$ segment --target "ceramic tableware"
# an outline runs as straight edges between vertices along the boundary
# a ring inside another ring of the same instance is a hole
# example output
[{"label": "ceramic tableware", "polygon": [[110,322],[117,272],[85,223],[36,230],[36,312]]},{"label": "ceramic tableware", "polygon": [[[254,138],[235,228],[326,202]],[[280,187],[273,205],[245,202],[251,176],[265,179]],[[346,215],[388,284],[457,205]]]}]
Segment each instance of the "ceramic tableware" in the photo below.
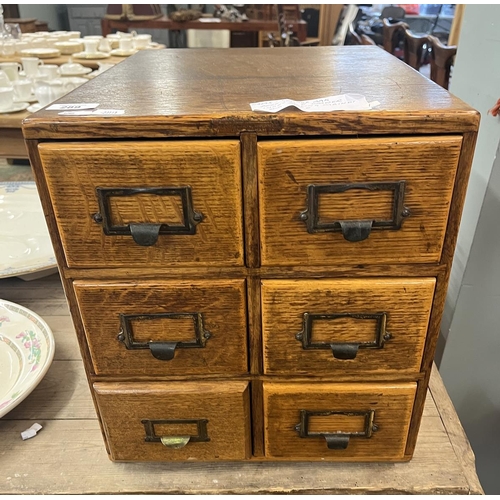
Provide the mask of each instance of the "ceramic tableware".
[{"label": "ceramic tableware", "polygon": [[0,87],[8,87],[12,85],[12,83],[5,72],[2,70],[0,70]]},{"label": "ceramic tableware", "polygon": [[31,181],[21,182],[0,182],[0,253],[0,278],[4,278],[17,276],[27,280],[33,279],[43,273],[47,275],[56,271],[56,263],[53,249],[35,182]]},{"label": "ceramic tableware", "polygon": [[76,40],[70,40],[66,41],[60,41],[55,44],[55,48],[61,51],[61,54],[66,55],[70,55],[82,51],[84,46],[82,41]]},{"label": "ceramic tableware", "polygon": [[145,34],[141,35],[137,35],[137,36],[133,38],[134,48],[139,49],[143,49],[147,47],[151,44],[152,40],[152,36],[148,34]]},{"label": "ceramic tableware", "polygon": [[16,52],[16,41],[13,39],[9,40],[4,40],[1,49],[1,54],[5,57],[13,56]]},{"label": "ceramic tableware", "polygon": [[0,87],[0,112],[6,112],[12,107],[14,100],[14,90],[12,86],[6,87]]},{"label": "ceramic tableware", "polygon": [[45,59],[57,57],[61,54],[59,50],[54,48],[40,47],[34,47],[20,51],[22,56],[31,57],[36,57]]},{"label": "ceramic tableware", "polygon": [[59,77],[60,73],[59,71],[59,67],[56,65],[49,64],[45,64],[45,65],[39,67],[39,73],[40,77],[44,80],[53,80]]},{"label": "ceramic tableware", "polygon": [[20,64],[16,62],[4,62],[0,63],[0,69],[6,73],[10,81],[14,81],[18,79],[19,77],[19,72],[22,68]]},{"label": "ceramic tableware", "polygon": [[31,97],[32,91],[33,86],[31,80],[24,78],[25,79],[20,79],[14,82],[13,83],[14,93],[16,101],[25,102],[29,101]]},{"label": "ceramic tableware", "polygon": [[45,106],[58,99],[70,91],[71,89],[67,83],[60,79],[56,79],[48,81],[44,80],[35,82],[34,92],[37,99],[42,106]]},{"label": "ceramic tableware", "polygon": [[50,328],[44,320],[34,312],[18,304],[4,300],[0,300],[0,417],[4,416],[27,397],[39,383],[47,372],[53,360],[55,349],[54,337]]},{"label": "ceramic tableware", "polygon": [[121,38],[119,42],[119,50],[123,52],[128,52],[133,50],[134,48],[134,42],[132,38]]},{"label": "ceramic tableware", "polygon": [[28,78],[34,78],[38,73],[39,66],[41,66],[44,64],[42,60],[36,57],[22,57],[21,60],[24,72]]},{"label": "ceramic tableware", "polygon": [[85,37],[83,41],[85,49],[85,53],[89,55],[96,54],[94,53],[98,52],[99,40],[93,39],[85,39]]}]

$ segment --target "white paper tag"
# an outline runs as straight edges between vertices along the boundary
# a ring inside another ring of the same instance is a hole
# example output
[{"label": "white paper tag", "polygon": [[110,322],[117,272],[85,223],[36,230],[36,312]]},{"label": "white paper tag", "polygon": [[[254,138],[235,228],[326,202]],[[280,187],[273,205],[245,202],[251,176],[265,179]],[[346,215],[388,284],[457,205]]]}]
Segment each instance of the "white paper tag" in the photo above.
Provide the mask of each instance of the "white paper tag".
[{"label": "white paper tag", "polygon": [[353,94],[347,94],[343,95],[331,96],[310,100],[298,101],[287,99],[259,102],[250,104],[252,111],[271,112],[278,112],[290,106],[293,106],[304,112],[326,112],[342,110],[368,110],[375,106],[380,105],[377,101],[369,103],[363,95]]},{"label": "white paper tag", "polygon": [[42,427],[39,423],[34,423],[30,428],[20,433],[23,440],[25,440],[34,437]]},{"label": "white paper tag", "polygon": [[109,116],[122,115],[126,112],[124,110],[104,109],[97,109],[93,110],[84,111],[86,110],[74,111],[65,111],[58,113],[58,115],[67,116],[89,116],[93,115],[104,116]]},{"label": "white paper tag", "polygon": [[75,103],[73,104],[54,104],[46,108],[46,110],[56,110],[60,111],[65,110],[77,110],[94,109],[98,107],[100,103]]}]

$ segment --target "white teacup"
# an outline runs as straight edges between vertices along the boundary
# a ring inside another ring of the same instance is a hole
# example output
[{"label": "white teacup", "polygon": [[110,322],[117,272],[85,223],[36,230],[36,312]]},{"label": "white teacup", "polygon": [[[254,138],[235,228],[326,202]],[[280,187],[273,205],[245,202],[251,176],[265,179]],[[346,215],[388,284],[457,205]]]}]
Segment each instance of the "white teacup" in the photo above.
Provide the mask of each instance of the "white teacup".
[{"label": "white teacup", "polygon": [[84,39],[83,41],[85,48],[85,52],[88,54],[94,54],[98,51],[97,50],[100,40],[98,39]]},{"label": "white teacup", "polygon": [[26,101],[30,98],[32,91],[32,82],[28,79],[20,79],[14,82],[13,81],[13,86],[16,99],[20,101]]},{"label": "white teacup", "polygon": [[143,34],[145,35],[138,35],[133,39],[134,41],[134,45],[136,49],[142,49],[146,48],[150,44],[152,40],[152,36],[148,34]]},{"label": "white teacup", "polygon": [[38,68],[44,64],[42,60],[38,58],[34,57],[24,57],[20,59],[25,73],[28,78],[35,78],[38,73]]},{"label": "white teacup", "polygon": [[7,75],[9,79],[11,82],[19,79],[19,72],[22,68],[20,64],[16,62],[2,62],[4,63],[0,63],[0,69],[4,71]]},{"label": "white teacup", "polygon": [[5,111],[11,108],[13,104],[14,100],[14,90],[12,86],[8,87],[0,87],[0,111]]},{"label": "white teacup", "polygon": [[70,31],[66,33],[70,34],[69,35],[69,39],[68,40],[76,39],[77,38],[79,39],[81,36],[81,32],[79,31]]},{"label": "white teacup", "polygon": [[7,87],[12,85],[12,83],[5,72],[2,70],[0,70],[0,87]]},{"label": "white teacup", "polygon": [[3,43],[1,50],[1,54],[6,57],[14,55],[16,52],[16,41],[13,39],[9,40],[4,40]]},{"label": "white teacup", "polygon": [[56,65],[49,64],[45,64],[39,68],[39,73],[42,78],[42,79],[50,81],[51,80],[57,79],[59,76],[59,67]]},{"label": "white teacup", "polygon": [[110,42],[107,38],[103,38],[99,43],[98,50],[102,52],[110,52],[111,50],[111,46]]},{"label": "white teacup", "polygon": [[133,50],[134,44],[133,39],[131,38],[121,38],[119,42],[119,47],[120,51],[129,52]]}]

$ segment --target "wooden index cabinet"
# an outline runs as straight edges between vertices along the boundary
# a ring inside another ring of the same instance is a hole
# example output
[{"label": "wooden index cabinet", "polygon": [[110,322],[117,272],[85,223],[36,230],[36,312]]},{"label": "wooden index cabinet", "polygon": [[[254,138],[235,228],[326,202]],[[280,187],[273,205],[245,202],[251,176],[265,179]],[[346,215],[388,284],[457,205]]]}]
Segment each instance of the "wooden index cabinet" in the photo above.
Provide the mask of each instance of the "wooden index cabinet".
[{"label": "wooden index cabinet", "polygon": [[[478,113],[392,56],[376,47],[326,47],[316,48],[142,51],[64,97],[58,103],[99,102],[101,108],[125,110],[117,116],[66,116],[45,109],[24,121],[24,132],[107,449],[112,461],[306,460],[311,461],[409,461],[414,450],[436,344],[478,126]],[[361,94],[381,105],[369,111],[304,113],[292,108],[276,114],[251,113],[249,103],[280,98],[306,99],[345,93]]]}]

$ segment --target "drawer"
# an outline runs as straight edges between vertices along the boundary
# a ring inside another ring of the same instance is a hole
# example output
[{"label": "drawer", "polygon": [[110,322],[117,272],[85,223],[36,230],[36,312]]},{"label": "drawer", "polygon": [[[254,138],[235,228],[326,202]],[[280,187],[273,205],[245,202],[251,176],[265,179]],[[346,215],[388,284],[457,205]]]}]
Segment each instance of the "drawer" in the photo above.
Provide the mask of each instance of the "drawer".
[{"label": "drawer", "polygon": [[262,309],[264,360],[264,370],[266,374],[335,375],[363,376],[370,374],[414,374],[419,373],[435,287],[435,278],[414,278],[388,279],[374,278],[367,279],[279,280],[263,280],[262,285]]},{"label": "drawer", "polygon": [[168,280],[141,282],[100,282],[80,280],[74,282],[74,288],[81,314],[95,372],[104,375],[149,375],[240,374],[247,372],[247,337],[245,280],[234,280],[194,281]]},{"label": "drawer", "polygon": [[292,458],[296,460],[347,461],[394,461],[403,460],[416,389],[416,383],[394,384],[329,384],[269,383],[265,382],[264,390],[265,453],[268,458]]},{"label": "drawer", "polygon": [[67,143],[49,143],[39,145],[39,152],[68,266],[73,267],[131,267],[145,265],[152,267],[189,266],[195,265],[236,266],[243,265],[243,254],[240,146],[238,141],[167,141]]},{"label": "drawer", "polygon": [[272,141],[258,143],[259,192],[262,265],[307,265],[415,263],[436,263],[440,261],[462,138],[455,136],[423,138],[386,138]]},{"label": "drawer", "polygon": [[248,382],[234,382],[219,383],[199,382],[139,383],[94,383],[94,389],[112,459],[118,461],[154,461],[241,460],[249,457],[251,453],[250,436],[250,422]]}]

